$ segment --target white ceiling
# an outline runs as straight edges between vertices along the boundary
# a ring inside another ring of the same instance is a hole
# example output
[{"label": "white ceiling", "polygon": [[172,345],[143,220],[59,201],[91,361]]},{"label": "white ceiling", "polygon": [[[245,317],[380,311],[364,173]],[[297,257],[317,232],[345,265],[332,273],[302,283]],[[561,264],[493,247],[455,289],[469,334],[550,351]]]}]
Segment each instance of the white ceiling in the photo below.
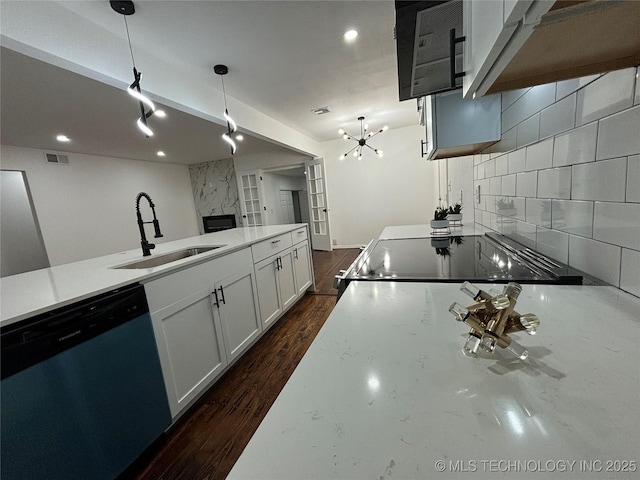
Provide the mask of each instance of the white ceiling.
[{"label": "white ceiling", "polygon": [[[398,102],[396,55],[393,34],[395,16],[393,0],[363,1],[237,1],[136,1],[136,14],[127,18],[137,67],[143,72],[142,89],[159,81],[152,73],[163,67],[179,99],[169,105],[166,128],[155,120],[156,136],[146,140],[134,130],[135,103],[113,86],[131,77],[131,63],[123,17],[112,10],[108,1],[18,2],[2,0],[2,43],[27,54],[32,49],[46,49],[48,54],[71,60],[114,81],[104,84],[67,72],[55,72],[52,66],[30,65],[23,59],[2,55],[2,143],[36,141],[28,136],[43,138],[63,110],[71,128],[84,127],[95,134],[64,132],[100,154],[146,159],[161,146],[168,153],[174,145],[179,164],[230,157],[224,144],[218,149],[220,128],[210,123],[220,121],[206,114],[213,106],[180,106],[198,81],[221,90],[220,78],[212,72],[213,64],[224,63],[230,68],[225,80],[226,94],[317,142],[338,139],[338,126],[355,133],[358,128],[357,117],[363,115],[373,128],[388,124],[391,129],[416,124],[416,101]],[[282,148],[250,136],[237,152],[245,154]],[[5,103],[13,118],[22,117],[22,134],[17,127],[6,130]],[[348,28],[358,29],[359,37],[349,44],[342,37]],[[328,105],[332,113],[316,117],[310,110]],[[6,74],[5,56],[19,72]],[[116,142],[125,153],[111,153]],[[19,105],[32,95],[33,103]],[[43,140],[33,146],[47,147]],[[210,101],[220,104],[221,96]],[[28,71],[27,79],[19,73]],[[196,151],[187,155],[189,147]]]}]

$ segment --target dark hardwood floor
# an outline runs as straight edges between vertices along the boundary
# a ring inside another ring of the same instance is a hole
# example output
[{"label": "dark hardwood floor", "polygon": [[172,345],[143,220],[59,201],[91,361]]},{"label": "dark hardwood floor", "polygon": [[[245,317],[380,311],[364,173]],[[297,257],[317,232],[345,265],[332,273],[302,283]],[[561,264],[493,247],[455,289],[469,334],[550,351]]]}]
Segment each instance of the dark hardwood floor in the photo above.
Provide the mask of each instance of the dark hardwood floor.
[{"label": "dark hardwood floor", "polygon": [[227,475],[335,306],[336,290],[332,288],[333,276],[341,269],[346,269],[355,259],[359,253],[359,249],[342,249],[331,252],[312,251],[317,291],[307,294],[293,307],[201,397],[181,419],[139,458],[121,477],[147,480],[204,479],[224,479]]}]

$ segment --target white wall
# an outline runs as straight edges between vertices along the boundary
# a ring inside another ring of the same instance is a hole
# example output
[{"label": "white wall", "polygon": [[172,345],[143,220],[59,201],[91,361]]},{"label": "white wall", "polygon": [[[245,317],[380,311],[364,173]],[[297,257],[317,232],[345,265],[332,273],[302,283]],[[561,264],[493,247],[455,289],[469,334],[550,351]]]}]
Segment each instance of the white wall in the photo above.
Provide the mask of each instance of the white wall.
[{"label": "white wall", "polygon": [[338,246],[359,246],[379,236],[385,226],[394,225],[427,224],[437,204],[437,162],[430,162],[421,158],[420,141],[425,135],[424,127],[416,126],[388,130],[371,140],[372,145],[384,151],[384,157],[379,158],[372,152],[366,152],[361,160],[350,157],[340,161],[339,156],[345,152],[346,141],[341,139],[321,144],[322,155],[325,160],[331,234]]},{"label": "white wall", "polygon": [[[475,182],[482,190],[481,203],[476,205],[476,221],[530,246],[549,256],[586,272],[640,297],[640,85],[638,67],[507,92],[502,95],[502,140],[483,155],[475,155]],[[496,202],[503,198],[514,203],[515,210],[507,217],[498,207]]]},{"label": "white wall", "polygon": [[[2,169],[26,171],[34,203],[50,262],[53,266],[117,252],[139,248],[139,233],[136,221],[135,204],[136,195],[142,191],[148,193],[154,201],[164,238],[154,240],[152,225],[147,225],[147,235],[150,241],[157,244],[199,234],[188,168],[184,166],[78,154],[69,154],[69,165],[54,165],[45,163],[43,151],[38,149],[6,146],[0,148]],[[141,205],[144,220],[151,220],[151,210],[143,198]]]}]

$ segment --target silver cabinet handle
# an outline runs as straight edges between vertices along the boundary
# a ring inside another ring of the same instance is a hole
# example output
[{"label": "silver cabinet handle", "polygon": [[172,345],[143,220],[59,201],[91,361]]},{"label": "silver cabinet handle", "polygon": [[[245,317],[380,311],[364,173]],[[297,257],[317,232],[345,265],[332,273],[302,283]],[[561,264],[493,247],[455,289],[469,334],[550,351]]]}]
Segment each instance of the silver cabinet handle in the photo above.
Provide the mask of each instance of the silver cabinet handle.
[{"label": "silver cabinet handle", "polygon": [[295,260],[299,259],[298,254],[298,250],[296,247],[294,250],[295,259],[297,259]]}]

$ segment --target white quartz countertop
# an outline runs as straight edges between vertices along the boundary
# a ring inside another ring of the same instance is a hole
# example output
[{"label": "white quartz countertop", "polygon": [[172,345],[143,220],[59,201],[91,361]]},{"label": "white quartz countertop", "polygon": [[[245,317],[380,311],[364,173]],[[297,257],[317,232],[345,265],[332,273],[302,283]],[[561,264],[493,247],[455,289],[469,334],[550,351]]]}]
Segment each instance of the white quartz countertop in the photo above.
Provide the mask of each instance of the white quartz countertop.
[{"label": "white quartz countertop", "polygon": [[[379,238],[384,239],[421,238],[429,237],[433,236],[433,229],[427,224],[422,225],[414,225],[392,226],[385,227]],[[457,226],[451,226],[449,236],[456,236],[481,235],[487,232],[494,232],[494,230],[489,229],[481,225],[472,222]]]},{"label": "white quartz countertop", "polygon": [[531,356],[523,362],[498,347],[496,354],[469,358],[461,353],[469,328],[453,319],[447,309],[454,300],[467,306],[474,302],[460,291],[458,284],[367,282],[352,282],[230,473],[230,479],[323,479],[554,478],[639,478],[640,458],[640,353],[640,299],[612,287],[524,285],[515,309],[521,313],[535,312],[542,321],[537,335],[512,335],[529,350]]},{"label": "white quartz countertop", "polygon": [[[226,254],[265,239],[298,229],[306,224],[272,225],[271,226],[238,228],[157,244],[150,257],[142,257],[141,248],[128,251],[11,276],[0,279],[0,324],[4,326],[29,317],[133,283],[147,281],[179,269]],[[114,269],[110,267],[129,263],[185,248],[209,245],[223,245],[223,247],[198,255],[153,268],[139,269]]]}]

